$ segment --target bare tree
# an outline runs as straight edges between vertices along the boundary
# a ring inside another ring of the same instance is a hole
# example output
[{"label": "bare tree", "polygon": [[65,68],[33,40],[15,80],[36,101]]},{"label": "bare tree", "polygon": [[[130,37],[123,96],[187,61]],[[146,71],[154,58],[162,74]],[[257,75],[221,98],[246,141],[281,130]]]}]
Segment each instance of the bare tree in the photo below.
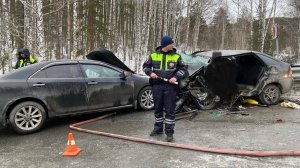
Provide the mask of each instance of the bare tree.
[{"label": "bare tree", "polygon": [[[189,53],[199,49],[252,49],[268,51],[270,47],[269,32],[270,13],[275,10],[275,0],[224,0],[220,1],[212,0],[83,0],[0,0],[0,6],[0,58],[2,65],[9,64],[4,67],[0,67],[3,72],[11,69],[11,60],[15,57],[12,53],[13,49],[24,47],[28,48],[40,61],[67,58],[84,58],[87,53],[96,48],[103,47],[113,51],[124,62],[137,72],[142,72],[141,65],[148,55],[158,44],[163,35],[173,36],[180,51]],[[297,29],[298,33],[285,33],[286,37],[280,36],[282,41],[285,37],[292,40],[280,43],[300,54],[300,22],[294,23],[299,17],[299,0],[290,0],[291,4],[295,10],[294,17],[286,19],[293,29]],[[229,3],[234,5],[236,19],[230,20],[227,7]],[[259,14],[257,18],[254,12],[257,6]],[[296,32],[292,30],[282,28],[281,31]]]},{"label": "bare tree", "polygon": [[253,0],[250,0],[250,9],[251,13],[250,28],[250,34],[251,32],[250,37],[250,48],[252,51],[253,47],[253,19],[254,21],[253,16]]},{"label": "bare tree", "polygon": [[[270,21],[270,19],[267,20],[267,1],[269,0],[259,0],[259,12],[260,18],[261,30],[260,28],[261,34],[260,32],[261,38],[261,52],[264,52],[265,41],[266,39],[266,34],[267,34]],[[268,18],[270,18],[272,14],[276,4],[276,0],[273,0],[272,6],[270,11],[269,14]]]},{"label": "bare tree", "polygon": [[11,49],[13,45],[11,35],[12,31],[10,28],[8,23],[11,23],[11,19],[12,15],[10,15],[10,8],[11,10],[9,3],[6,1],[1,1],[0,4],[0,10],[2,17],[0,17],[0,60],[0,68],[2,69],[2,73],[3,75],[6,71],[7,70],[11,69],[10,63],[11,57],[15,55],[12,54],[12,49]]}]

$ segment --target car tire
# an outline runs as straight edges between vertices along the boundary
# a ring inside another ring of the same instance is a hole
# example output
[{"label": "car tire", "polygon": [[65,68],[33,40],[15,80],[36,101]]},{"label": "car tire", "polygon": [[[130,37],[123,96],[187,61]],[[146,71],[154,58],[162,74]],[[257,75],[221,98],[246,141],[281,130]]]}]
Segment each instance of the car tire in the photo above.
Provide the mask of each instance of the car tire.
[{"label": "car tire", "polygon": [[217,98],[213,98],[209,99],[199,103],[201,109],[204,110],[210,110],[215,108],[217,103],[215,100]]},{"label": "car tire", "polygon": [[154,107],[154,102],[152,90],[152,87],[148,86],[146,87],[144,87],[140,92],[138,96],[138,104],[141,109],[146,110],[152,110]]},{"label": "car tire", "polygon": [[27,101],[19,104],[14,107],[11,112],[9,116],[9,120],[12,127],[14,131],[20,134],[29,134],[37,131],[41,129],[45,123],[46,119],[46,114],[45,109],[43,106],[36,102],[31,101]]},{"label": "car tire", "polygon": [[196,87],[192,89],[190,89],[190,97],[193,97],[194,104],[198,106],[199,109],[205,110],[209,110],[214,109],[217,103],[216,101],[217,97],[210,94],[209,93],[204,87]]},{"label": "car tire", "polygon": [[265,86],[262,92],[260,93],[259,98],[259,99],[262,104],[268,105],[272,105],[276,104],[280,101],[281,93],[280,88],[277,86],[273,84],[268,84],[270,85]]}]

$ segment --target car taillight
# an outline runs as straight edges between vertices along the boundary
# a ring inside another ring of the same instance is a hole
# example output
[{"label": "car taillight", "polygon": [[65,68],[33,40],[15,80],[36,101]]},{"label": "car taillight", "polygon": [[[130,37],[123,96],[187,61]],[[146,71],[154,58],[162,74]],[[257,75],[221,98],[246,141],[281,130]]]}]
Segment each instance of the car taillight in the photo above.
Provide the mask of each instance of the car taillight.
[{"label": "car taillight", "polygon": [[285,73],[285,77],[288,78],[292,78],[292,71],[290,66],[289,69],[287,73],[286,75]]}]

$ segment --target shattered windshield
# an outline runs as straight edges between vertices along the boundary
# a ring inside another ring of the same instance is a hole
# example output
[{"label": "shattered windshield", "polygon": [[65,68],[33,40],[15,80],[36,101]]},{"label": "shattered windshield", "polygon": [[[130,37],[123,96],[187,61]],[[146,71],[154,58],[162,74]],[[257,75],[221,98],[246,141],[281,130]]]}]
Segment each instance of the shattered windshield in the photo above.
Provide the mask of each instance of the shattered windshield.
[{"label": "shattered windshield", "polygon": [[208,63],[209,58],[207,57],[202,57],[202,56],[197,54],[196,56],[193,56],[185,54],[180,54],[184,62],[188,65],[195,65],[206,66]]}]

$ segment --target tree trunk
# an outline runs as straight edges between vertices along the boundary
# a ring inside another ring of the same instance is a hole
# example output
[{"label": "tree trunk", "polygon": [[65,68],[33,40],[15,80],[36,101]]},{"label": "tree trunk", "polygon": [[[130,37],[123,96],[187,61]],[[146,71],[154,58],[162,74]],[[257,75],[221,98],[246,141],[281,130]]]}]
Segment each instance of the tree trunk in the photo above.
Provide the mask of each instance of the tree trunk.
[{"label": "tree trunk", "polygon": [[[262,34],[261,38],[262,36],[261,52],[264,52],[264,48],[266,36],[268,29],[270,21],[270,19],[267,20],[269,21],[266,23],[266,12],[267,0],[263,0],[263,14],[264,12],[263,17],[264,15],[263,24]],[[272,14],[276,4],[276,0],[273,0],[272,8],[271,9],[270,13],[268,17],[268,19],[269,17],[270,18]]]},{"label": "tree trunk", "polygon": [[225,15],[223,19],[222,17],[222,25],[221,40],[221,45],[220,49],[223,50],[224,48],[225,35],[226,31],[226,24],[227,24],[225,20]]},{"label": "tree trunk", "polygon": [[94,18],[95,14],[95,10],[94,6],[95,8],[94,0],[89,0],[88,3],[87,24],[87,47],[89,51],[92,51],[94,48],[94,38],[95,34],[94,25],[95,20]]},{"label": "tree trunk", "polygon": [[73,21],[72,19],[73,23],[72,22],[73,30],[73,35],[72,33],[73,41],[73,45],[72,47],[73,49],[71,54],[72,58],[70,59],[75,59],[77,58],[78,42],[77,44],[78,39],[76,34],[78,33],[78,28],[79,30],[78,25],[79,27],[78,16],[78,11],[77,13],[78,8],[77,10],[78,3],[76,0],[73,5],[73,12],[74,10],[73,17]]},{"label": "tree trunk", "polygon": [[[55,39],[56,43],[54,44],[55,46],[56,51],[55,54],[55,59],[59,60],[60,58],[61,60],[61,42],[60,38],[61,34],[60,31],[61,33],[61,26],[56,26],[56,35],[57,35]],[[60,19],[56,19],[54,23],[57,25],[60,25]],[[56,15],[57,18],[61,18],[59,16],[61,15],[59,11]]]},{"label": "tree trunk", "polygon": [[67,31],[68,29],[67,34],[67,59],[71,59],[71,32],[72,34],[71,29],[72,28],[71,21],[71,16],[70,12],[71,14],[70,0],[67,0]]},{"label": "tree trunk", "polygon": [[[17,48],[25,47],[23,46],[25,45],[24,42],[24,24],[25,23],[24,16],[25,18],[24,9],[24,5],[19,1],[15,1],[15,11],[13,11],[15,14],[15,18],[13,20],[14,23],[17,27],[15,31],[16,47]],[[12,0],[11,3],[13,2]]]},{"label": "tree trunk", "polygon": [[192,50],[195,51],[197,47],[198,38],[199,36],[200,22],[201,20],[199,16],[202,14],[198,13],[197,12],[196,21],[194,26],[193,37],[193,45]]},{"label": "tree trunk", "polygon": [[253,0],[250,0],[250,7],[251,13],[250,28],[250,50],[253,50],[253,33],[254,35],[253,30],[253,20],[254,22],[253,13]]},{"label": "tree trunk", "polygon": [[186,31],[184,43],[184,50],[187,50],[189,45],[189,36],[190,22],[190,14],[189,16],[190,10],[190,0],[188,0],[187,5],[187,12],[186,27],[185,29]]},{"label": "tree trunk", "polygon": [[42,60],[45,60],[46,55],[45,51],[46,47],[45,43],[44,28],[43,16],[42,9],[43,7],[42,0],[38,0],[37,3],[37,36],[38,40],[36,41],[38,41],[37,46],[38,52],[37,52],[42,58]]},{"label": "tree trunk", "polygon": [[[299,28],[298,28],[298,61],[297,62],[300,63],[300,21],[299,21]],[[298,17],[298,20],[300,20],[299,17]],[[298,11],[300,13],[300,10]],[[300,16],[298,15],[298,16]]]},{"label": "tree trunk", "polygon": [[265,51],[264,50],[265,35],[266,27],[266,6],[267,8],[266,4],[266,0],[260,0],[260,5],[261,5],[260,9],[261,15],[261,45],[260,49],[261,47],[261,52]]}]

